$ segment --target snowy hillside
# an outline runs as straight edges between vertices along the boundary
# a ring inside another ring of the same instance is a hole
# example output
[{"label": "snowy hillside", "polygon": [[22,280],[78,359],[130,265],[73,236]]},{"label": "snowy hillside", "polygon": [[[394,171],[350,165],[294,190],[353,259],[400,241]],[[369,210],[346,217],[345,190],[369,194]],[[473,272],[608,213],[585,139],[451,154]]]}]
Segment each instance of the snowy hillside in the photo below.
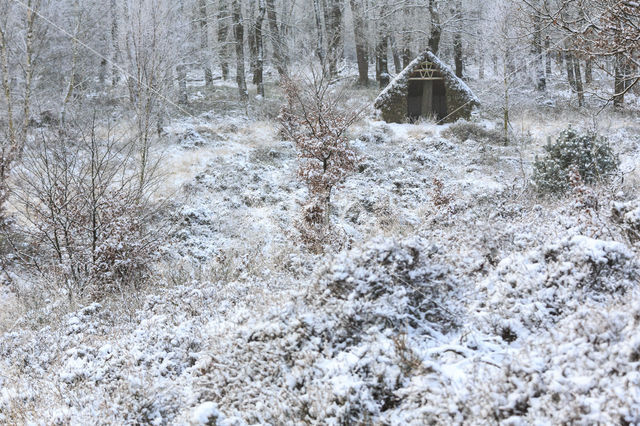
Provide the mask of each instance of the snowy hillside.
[{"label": "snowy hillside", "polygon": [[[446,127],[426,123],[391,125],[366,119],[352,128],[350,139],[364,161],[335,194],[332,221],[337,236],[334,249],[314,255],[297,244],[293,222],[306,192],[295,176],[296,154],[293,144],[280,139],[276,125],[236,116],[212,116],[177,122],[167,128],[171,145],[165,148],[171,195],[170,224],[172,242],[165,244],[152,286],[137,295],[116,296],[69,310],[64,301],[42,300],[31,294],[31,307],[21,316],[0,316],[4,332],[0,338],[0,423],[63,424],[399,424],[526,424],[533,423],[630,424],[640,422],[640,306],[638,240],[630,234],[638,225],[637,179],[632,172],[625,180],[593,188],[598,208],[586,208],[577,194],[562,198],[540,198],[528,184],[533,156],[540,153],[544,135],[507,146],[487,140],[460,140]],[[638,128],[620,121],[611,139],[624,164],[637,164],[640,147]],[[491,130],[491,122],[478,124]]]}]

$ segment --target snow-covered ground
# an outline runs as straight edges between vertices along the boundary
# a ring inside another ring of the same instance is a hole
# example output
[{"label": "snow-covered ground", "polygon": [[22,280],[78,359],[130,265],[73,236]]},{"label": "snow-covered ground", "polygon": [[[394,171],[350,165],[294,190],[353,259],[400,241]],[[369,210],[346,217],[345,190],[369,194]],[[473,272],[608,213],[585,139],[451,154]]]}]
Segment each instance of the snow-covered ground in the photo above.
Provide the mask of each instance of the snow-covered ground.
[{"label": "snow-covered ground", "polygon": [[[351,137],[363,160],[358,170],[336,191],[333,200],[334,246],[323,254],[313,254],[297,243],[294,225],[306,189],[296,178],[296,147],[280,138],[276,124],[234,115],[207,114],[167,126],[169,145],[164,148],[172,237],[157,268],[154,285],[140,294],[117,296],[68,311],[60,307],[64,302],[44,300],[21,315],[7,313],[18,301],[0,307],[0,423],[65,424],[448,424],[627,424],[640,423],[640,262],[634,228],[640,230],[639,178],[634,168],[640,158],[640,134],[637,124],[613,117],[606,129],[628,175],[594,191],[598,208],[587,207],[577,195],[558,200],[539,198],[527,184],[533,159],[558,124],[520,121],[521,130],[534,134],[506,146],[492,141],[458,140],[443,127],[430,124],[387,124],[368,118],[353,127]],[[482,120],[480,124],[490,129],[496,124]]]}]

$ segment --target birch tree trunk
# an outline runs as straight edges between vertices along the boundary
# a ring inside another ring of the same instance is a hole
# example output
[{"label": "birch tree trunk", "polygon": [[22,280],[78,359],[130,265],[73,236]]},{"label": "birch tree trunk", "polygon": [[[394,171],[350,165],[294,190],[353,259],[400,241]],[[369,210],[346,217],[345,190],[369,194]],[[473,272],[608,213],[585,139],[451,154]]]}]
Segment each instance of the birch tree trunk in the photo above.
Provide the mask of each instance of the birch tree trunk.
[{"label": "birch tree trunk", "polygon": [[33,74],[33,36],[35,19],[38,14],[38,10],[34,9],[32,0],[28,0],[26,14],[26,30],[25,57],[25,68],[24,72],[25,84],[23,104],[23,113],[22,142],[19,147],[20,152],[27,139],[27,135],[29,127],[30,119],[29,115],[30,111],[31,90]]},{"label": "birch tree trunk", "polygon": [[[5,19],[0,20],[0,71],[6,111],[6,118],[7,140],[0,137],[0,214],[4,206],[8,193],[7,181],[14,161],[20,156],[28,138],[30,123],[30,116],[31,88],[34,71],[34,48],[33,43],[35,22],[38,15],[37,2],[35,7],[33,0],[28,0],[26,4],[21,4],[26,8],[24,20],[25,28],[24,43],[17,49],[17,54],[23,54],[24,58],[18,58],[16,68],[9,66],[14,62],[11,57],[14,51],[10,48],[7,33],[17,31],[7,27],[8,23]],[[12,91],[11,74],[14,69],[18,72],[22,71],[22,77],[24,81],[24,90],[22,94],[22,121],[20,125],[14,114],[14,95]]]},{"label": "birch tree trunk", "polygon": [[614,108],[619,109],[624,106],[625,82],[625,70],[624,57],[621,53],[615,56],[614,71],[614,89],[613,102]]}]

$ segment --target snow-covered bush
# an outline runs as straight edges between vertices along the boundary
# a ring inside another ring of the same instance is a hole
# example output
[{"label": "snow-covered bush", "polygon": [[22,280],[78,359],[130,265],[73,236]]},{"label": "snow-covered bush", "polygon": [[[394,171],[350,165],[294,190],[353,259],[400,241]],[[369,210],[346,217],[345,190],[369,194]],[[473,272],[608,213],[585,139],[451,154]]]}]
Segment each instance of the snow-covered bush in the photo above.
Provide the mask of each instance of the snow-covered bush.
[{"label": "snow-covered bush", "polygon": [[570,128],[561,132],[555,143],[549,143],[544,146],[545,156],[541,158],[536,157],[534,164],[534,172],[533,179],[539,192],[544,193],[564,193],[571,187],[570,174],[573,170],[579,173],[582,182],[589,184],[607,180],[618,169],[619,161],[609,144],[606,138],[593,133],[580,134],[574,129]]},{"label": "snow-covered bush", "polygon": [[630,241],[635,242],[640,241],[640,200],[636,200],[629,202],[614,202],[612,208],[612,216],[615,221],[620,224]]},{"label": "snow-covered bush", "polygon": [[[249,423],[258,422],[281,423],[291,419],[312,423],[351,424],[375,421],[382,413],[395,407],[399,401],[395,392],[402,387],[408,375],[423,368],[421,357],[414,352],[417,343],[438,338],[461,323],[459,303],[459,283],[451,277],[451,269],[429,259],[436,249],[422,240],[414,238],[401,241],[389,239],[375,239],[361,248],[342,253],[321,273],[318,282],[300,297],[297,303],[283,306],[262,319],[250,319],[238,332],[236,341],[228,342],[203,370],[206,378],[201,401],[214,401],[225,415],[240,415]],[[253,377],[250,383],[234,373],[240,366]],[[273,402],[268,405],[256,406],[254,402],[257,395]]]},{"label": "snow-covered bush", "polygon": [[450,125],[447,129],[442,132],[442,135],[447,138],[455,138],[462,142],[471,139],[479,142],[483,142],[505,144],[506,142],[503,134],[499,131],[491,129],[487,129],[481,125],[463,120],[457,122]]},{"label": "snow-covered bush", "polygon": [[303,218],[298,223],[304,240],[314,240],[313,236],[317,234],[319,243],[323,243],[329,223],[332,190],[356,169],[359,158],[346,136],[346,132],[359,116],[359,111],[345,107],[344,93],[337,92],[329,81],[313,73],[306,83],[287,80],[283,83],[287,104],[283,106],[279,119],[283,131],[296,145],[299,163],[298,176],[308,187],[308,201],[303,208]]},{"label": "snow-covered bush", "polygon": [[[399,242],[387,239],[380,239],[372,242],[362,250],[356,250],[341,254],[330,268],[325,278],[320,281],[326,289],[321,297],[327,301],[321,303],[325,306],[329,303],[337,303],[348,309],[337,309],[346,325],[358,323],[359,328],[368,328],[375,325],[382,329],[389,328],[397,332],[403,332],[408,327],[416,330],[426,326],[422,331],[428,333],[432,331],[446,332],[456,325],[459,320],[453,295],[458,285],[451,279],[448,267],[431,263],[428,259],[430,250],[437,250],[420,239],[410,239]],[[349,333],[349,329],[345,328],[345,332]]]},{"label": "snow-covered bush", "polygon": [[640,375],[638,371],[640,347],[637,330],[640,325],[640,309],[637,292],[633,292],[633,296],[625,303],[604,309],[599,304],[589,303],[579,306],[577,311],[560,321],[552,333],[545,333],[532,339],[508,358],[500,369],[490,368],[490,376],[476,382],[480,385],[468,405],[476,407],[475,420],[480,416],[509,424],[529,424],[533,423],[554,424],[638,424],[640,420]]},{"label": "snow-covered bush", "polygon": [[17,252],[18,258],[35,272],[52,278],[53,285],[63,287],[70,297],[76,295],[99,297],[106,293],[133,287],[141,283],[156,255],[159,234],[151,230],[149,220],[154,212],[148,199],[148,186],[141,187],[131,146],[110,137],[101,139],[93,131],[89,137],[69,132],[63,135],[43,134],[25,151],[24,167],[17,172],[17,188],[14,193],[20,222],[28,225],[20,228],[20,233],[28,243],[30,252]]},{"label": "snow-covered bush", "polygon": [[635,287],[640,276],[640,267],[633,252],[625,245],[618,242],[592,239],[584,236],[572,236],[524,254],[512,255],[502,260],[495,271],[480,286],[486,293],[486,300],[477,303],[482,306],[480,316],[486,318],[496,334],[500,335],[505,341],[511,341],[540,328],[544,329],[575,310],[583,301],[604,302],[623,295],[630,289]]}]

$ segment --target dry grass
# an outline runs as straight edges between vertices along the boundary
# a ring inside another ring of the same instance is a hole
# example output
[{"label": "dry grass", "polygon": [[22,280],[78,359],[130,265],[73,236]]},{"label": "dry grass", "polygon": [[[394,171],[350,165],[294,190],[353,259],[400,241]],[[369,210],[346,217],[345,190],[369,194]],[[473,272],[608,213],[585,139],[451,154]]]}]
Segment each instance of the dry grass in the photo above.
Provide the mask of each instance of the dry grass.
[{"label": "dry grass", "polygon": [[15,295],[7,291],[2,290],[0,293],[0,334],[9,331],[12,327],[16,319],[22,316],[21,310]]}]

